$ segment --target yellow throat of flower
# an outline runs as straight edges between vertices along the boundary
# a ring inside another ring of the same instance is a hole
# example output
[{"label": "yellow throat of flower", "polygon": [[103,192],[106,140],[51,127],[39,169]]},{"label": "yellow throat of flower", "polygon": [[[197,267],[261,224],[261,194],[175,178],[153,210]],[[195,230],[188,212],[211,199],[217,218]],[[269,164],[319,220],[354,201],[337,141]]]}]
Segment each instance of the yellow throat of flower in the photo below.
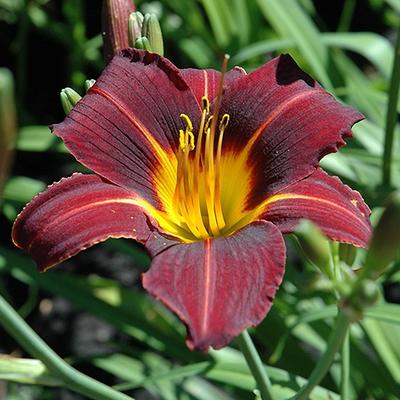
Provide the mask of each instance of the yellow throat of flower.
[{"label": "yellow throat of flower", "polygon": [[[175,209],[192,234],[197,238],[202,239],[212,236],[220,236],[226,226],[221,203],[221,154],[224,131],[229,121],[229,115],[225,113],[219,122],[217,134],[217,113],[210,115],[210,107],[208,98],[204,96],[202,100],[202,112],[199,130],[196,143],[194,137],[192,124],[190,118],[184,114],[179,115],[186,121],[186,129],[179,132],[179,142],[177,176],[176,186],[174,196]],[[190,152],[194,152],[194,156],[190,157]]]},{"label": "yellow throat of flower", "polygon": [[[249,192],[251,173],[247,164],[247,154],[235,154],[226,150],[222,152],[224,133],[229,123],[230,115],[224,114],[219,118],[223,89],[223,81],[226,70],[228,58],[226,56],[222,69],[218,92],[213,112],[210,112],[210,104],[207,94],[203,96],[201,102],[201,117],[198,130],[196,133],[190,118],[187,114],[181,114],[180,118],[184,120],[186,127],[179,131],[179,144],[176,157],[176,175],[174,179],[174,191],[162,190],[165,211],[156,216],[161,228],[187,242],[228,235],[254,219],[254,212],[248,212],[244,211],[245,200]],[[164,188],[171,185],[166,184],[161,177],[159,180]]]}]

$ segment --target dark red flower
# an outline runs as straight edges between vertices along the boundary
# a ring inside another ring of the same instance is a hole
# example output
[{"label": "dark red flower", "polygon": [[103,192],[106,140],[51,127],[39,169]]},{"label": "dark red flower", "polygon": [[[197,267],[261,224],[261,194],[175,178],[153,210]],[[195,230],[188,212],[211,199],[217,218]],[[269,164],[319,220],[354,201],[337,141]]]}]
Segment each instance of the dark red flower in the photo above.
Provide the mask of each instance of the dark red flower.
[{"label": "dark red flower", "polygon": [[143,275],[143,286],[180,317],[187,326],[189,347],[205,350],[210,346],[221,348],[248,326],[258,324],[269,310],[284,273],[285,249],[282,233],[292,232],[301,218],[311,219],[329,238],[365,247],[370,236],[369,210],[360,195],[320,169],[318,164],[321,157],[338,149],[351,134],[351,126],[362,118],[361,114],[340,104],[299,68],[288,54],[278,57],[248,75],[238,67],[226,73],[223,97],[217,96],[220,73],[213,70],[178,69],[170,61],[155,54],[129,49],[116,56],[85,97],[79,102],[62,123],[52,128],[79,162],[94,171],[93,175],[75,174],[52,185],[28,204],[14,224],[13,238],[16,245],[28,251],[43,271],[90,246],[111,237],[131,238],[143,243],[152,258],[151,269]]}]

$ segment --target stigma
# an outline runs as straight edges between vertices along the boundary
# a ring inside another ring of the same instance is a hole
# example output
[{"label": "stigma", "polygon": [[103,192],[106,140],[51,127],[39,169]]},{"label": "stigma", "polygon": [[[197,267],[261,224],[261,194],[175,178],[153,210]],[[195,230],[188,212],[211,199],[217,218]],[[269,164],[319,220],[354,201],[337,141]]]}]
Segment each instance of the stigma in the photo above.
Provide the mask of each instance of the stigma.
[{"label": "stigma", "polygon": [[199,240],[222,235],[226,226],[221,195],[221,157],[224,134],[230,118],[228,114],[223,114],[220,118],[219,113],[223,91],[223,81],[226,70],[228,58],[225,57],[220,79],[218,93],[215,103],[213,113],[210,112],[210,102],[206,95],[201,98],[201,117],[198,131],[195,132],[189,115],[184,114],[180,115],[185,124],[185,129],[179,129],[179,145],[177,151],[177,162],[176,185],[174,195],[174,203],[175,213],[178,217],[180,226]]}]

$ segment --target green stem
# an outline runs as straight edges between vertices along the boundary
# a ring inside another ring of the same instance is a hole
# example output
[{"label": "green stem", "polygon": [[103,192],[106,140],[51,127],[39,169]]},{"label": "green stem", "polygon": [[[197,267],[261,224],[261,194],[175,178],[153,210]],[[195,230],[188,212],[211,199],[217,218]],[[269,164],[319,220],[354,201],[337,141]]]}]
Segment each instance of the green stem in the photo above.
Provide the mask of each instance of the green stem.
[{"label": "green stem", "polygon": [[132,398],[107,386],[84,374],[69,365],[52,350],[27,324],[9,304],[0,295],[0,323],[7,332],[29,353],[34,357],[41,360],[52,374],[60,379],[64,382],[66,387],[87,397],[94,400],[132,400]]},{"label": "green stem", "polygon": [[397,104],[399,92],[400,80],[400,26],[397,33],[397,37],[395,49],[393,66],[389,92],[389,97],[386,118],[386,125],[382,173],[382,182],[385,187],[390,187],[391,181],[391,170],[392,152],[394,136],[394,130],[396,125],[397,115]]},{"label": "green stem", "polygon": [[350,324],[350,320],[343,309],[341,309],[338,315],[327,345],[325,352],[319,360],[307,382],[293,398],[293,400],[304,400],[308,399],[312,391],[326,375],[334,359],[335,355],[340,348],[347,334]]},{"label": "green stem", "polygon": [[341,399],[349,399],[349,390],[350,368],[350,348],[349,331],[347,331],[344,340],[342,348],[341,357],[341,376],[340,387]]},{"label": "green stem", "polygon": [[267,374],[264,366],[248,332],[245,329],[237,339],[242,352],[257,384],[262,400],[273,400],[273,396],[271,392],[271,383]]}]

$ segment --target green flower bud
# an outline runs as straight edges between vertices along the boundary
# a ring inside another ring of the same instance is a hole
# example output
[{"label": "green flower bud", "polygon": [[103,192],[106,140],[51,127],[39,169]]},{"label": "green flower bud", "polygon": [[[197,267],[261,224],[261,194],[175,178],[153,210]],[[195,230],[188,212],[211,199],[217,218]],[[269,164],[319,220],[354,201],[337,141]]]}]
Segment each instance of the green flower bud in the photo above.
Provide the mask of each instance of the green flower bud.
[{"label": "green flower bud", "polygon": [[151,48],[154,53],[157,53],[162,56],[164,52],[163,38],[161,28],[158,19],[155,14],[151,14],[147,13],[144,18],[142,30],[142,36],[147,37],[150,43]]},{"label": "green flower bud", "polygon": [[363,275],[375,279],[386,270],[390,263],[399,256],[400,244],[400,191],[397,191],[390,196],[386,207],[373,233],[363,270]]},{"label": "green flower bud", "polygon": [[95,83],[97,81],[94,79],[87,79],[89,80],[85,80],[84,87],[85,85],[85,89],[86,93]]},{"label": "green flower bud", "polygon": [[380,297],[380,293],[379,288],[376,282],[369,279],[364,279],[357,285],[355,290],[350,297],[350,302],[353,307],[357,310],[361,311],[366,308],[370,307],[376,304]]},{"label": "green flower bud", "polygon": [[73,108],[81,98],[81,97],[76,91],[71,88],[68,87],[61,90],[60,95],[61,103],[65,113],[68,114]]},{"label": "green flower bud", "polygon": [[16,118],[16,111],[14,97],[14,80],[11,71],[5,68],[0,68],[0,201],[3,187],[8,176],[9,168],[12,160],[16,134],[17,125]]},{"label": "green flower bud", "polygon": [[329,242],[316,225],[307,220],[302,220],[296,229],[295,234],[297,238],[304,255],[324,273],[329,276],[331,275],[329,267],[330,259],[330,251]]},{"label": "green flower bud", "polygon": [[135,44],[136,40],[143,36],[142,33],[142,29],[144,18],[143,14],[138,11],[139,12],[134,12],[130,14],[128,22],[128,38],[130,47],[135,47]]},{"label": "green flower bud", "polygon": [[129,47],[128,36],[128,23],[129,15],[136,9],[132,0],[103,0],[102,21],[102,31],[104,47],[104,57],[106,62],[109,62],[117,52],[125,48]]},{"label": "green flower bud", "polygon": [[356,258],[357,252],[357,251],[356,247],[350,244],[342,243],[340,243],[339,248],[339,257],[341,261],[345,262],[348,266],[352,266],[353,265]]},{"label": "green flower bud", "polygon": [[146,50],[148,51],[152,51],[149,40],[145,37],[141,37],[136,40],[135,45],[134,47],[140,49]]}]

